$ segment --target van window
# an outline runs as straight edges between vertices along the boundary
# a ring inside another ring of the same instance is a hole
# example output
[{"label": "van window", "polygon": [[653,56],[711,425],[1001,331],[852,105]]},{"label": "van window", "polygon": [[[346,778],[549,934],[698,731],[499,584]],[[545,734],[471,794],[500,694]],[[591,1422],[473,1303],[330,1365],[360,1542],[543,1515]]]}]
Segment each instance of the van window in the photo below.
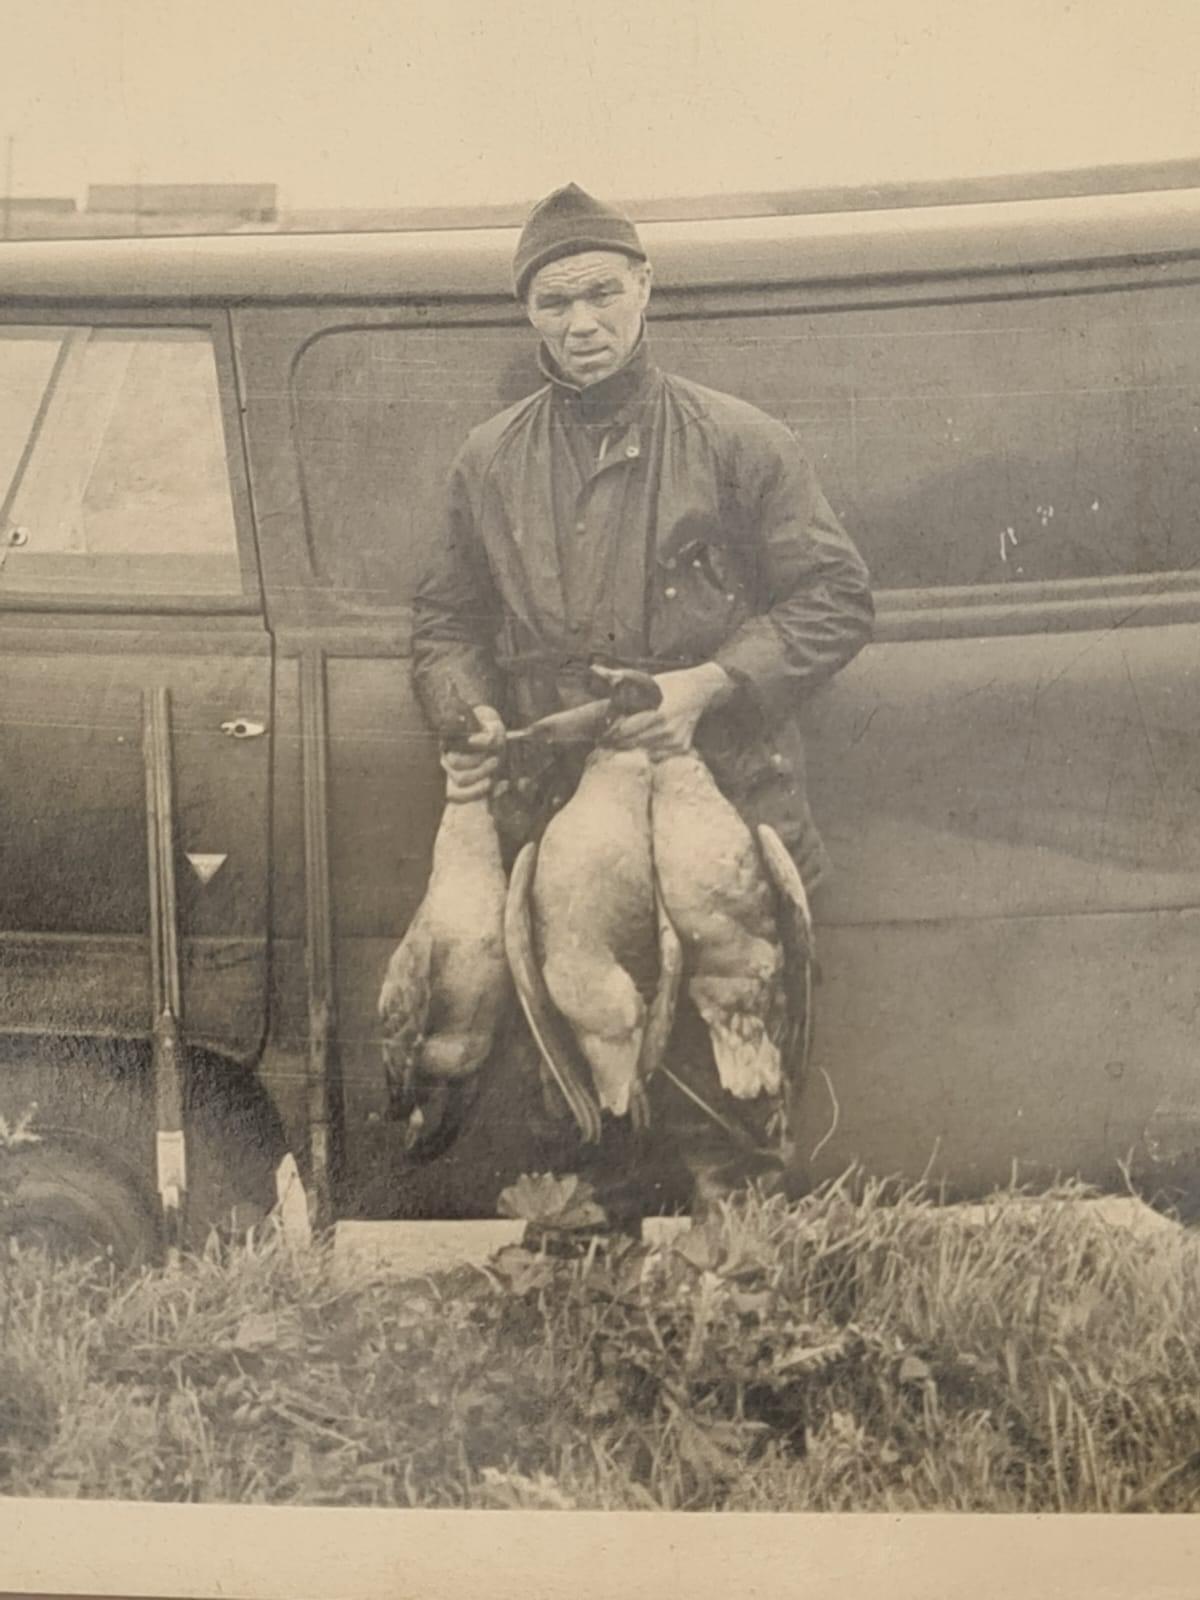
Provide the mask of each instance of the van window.
[{"label": "van window", "polygon": [[[662,368],[742,397],[789,423],[812,461],[826,494],[865,555],[880,590],[1012,584],[1015,598],[1029,581],[1127,576],[1193,568],[1198,564],[1194,509],[1200,502],[1200,287],[1106,290],[1096,293],[802,314],[679,316],[666,296],[651,330],[651,346]],[[431,541],[439,536],[445,473],[470,427],[538,386],[528,328],[410,329],[381,327],[332,333],[312,342],[296,367],[294,399],[310,529],[319,572],[364,604],[397,604],[408,599]]]},{"label": "van window", "polygon": [[444,485],[448,470],[469,429],[535,389],[541,381],[528,327],[407,330],[384,328],[332,332],[310,344],[296,366],[293,397],[309,527],[318,574],[357,603],[387,607],[408,603],[433,540],[440,536]]},{"label": "van window", "polygon": [[74,327],[0,328],[0,487],[3,528],[0,592],[39,591],[71,596],[241,592],[242,582],[214,355],[209,334],[201,329]]},{"label": "van window", "polygon": [[746,398],[789,423],[803,445],[831,502],[865,555],[877,589],[927,589],[978,585],[1022,585],[1037,581],[1115,578],[1195,568],[1200,561],[1194,509],[1200,501],[1200,287],[1112,289],[1098,271],[1094,292],[911,305],[857,311],[667,322],[653,329],[658,359],[665,368]]}]

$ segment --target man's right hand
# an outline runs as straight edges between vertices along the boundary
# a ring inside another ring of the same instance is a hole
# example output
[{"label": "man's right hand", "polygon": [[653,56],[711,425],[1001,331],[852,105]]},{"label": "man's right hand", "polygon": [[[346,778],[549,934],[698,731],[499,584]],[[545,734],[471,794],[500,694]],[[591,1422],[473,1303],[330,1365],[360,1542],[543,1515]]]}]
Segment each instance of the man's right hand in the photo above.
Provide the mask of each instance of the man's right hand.
[{"label": "man's right hand", "polygon": [[493,788],[505,742],[506,730],[503,720],[494,708],[481,704],[471,709],[481,727],[466,740],[467,749],[444,750],[441,756],[441,765],[446,777],[446,800],[452,803],[462,803],[486,797]]}]

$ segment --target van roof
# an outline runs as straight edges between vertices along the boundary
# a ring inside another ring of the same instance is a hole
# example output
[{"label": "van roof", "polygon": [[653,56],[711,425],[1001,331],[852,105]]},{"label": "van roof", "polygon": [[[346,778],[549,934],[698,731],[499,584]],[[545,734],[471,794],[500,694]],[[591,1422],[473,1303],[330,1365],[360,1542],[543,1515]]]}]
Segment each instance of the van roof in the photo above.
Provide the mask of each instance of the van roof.
[{"label": "van roof", "polygon": [[[1092,264],[1200,258],[1200,183],[1189,188],[804,214],[639,223],[659,287],[667,290],[850,283],[1062,268]],[[201,304],[371,302],[511,301],[510,266],[517,230],[494,227],[403,232],[257,234],[11,241],[0,247],[0,296],[11,303]]]}]

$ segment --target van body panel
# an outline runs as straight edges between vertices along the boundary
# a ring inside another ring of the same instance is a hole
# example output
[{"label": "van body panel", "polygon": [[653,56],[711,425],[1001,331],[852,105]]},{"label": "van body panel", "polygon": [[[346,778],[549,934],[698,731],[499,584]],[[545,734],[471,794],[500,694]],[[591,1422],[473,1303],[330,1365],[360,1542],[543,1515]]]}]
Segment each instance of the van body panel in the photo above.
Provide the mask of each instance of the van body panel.
[{"label": "van body panel", "polygon": [[[4,935],[2,962],[5,980],[0,995],[0,1032],[137,1039],[150,1036],[153,1008],[148,941],[144,935],[14,934]],[[236,1061],[253,1065],[260,1047],[264,1016],[263,978],[266,954],[264,937],[184,937],[181,966],[188,1042]]]},{"label": "van body panel", "polygon": [[[232,738],[221,726],[241,717],[266,729],[271,723],[270,660],[262,635],[247,654],[177,648],[165,654],[122,648],[123,635],[109,634],[101,651],[93,634],[90,648],[45,655],[5,650],[9,634],[0,629],[0,667],[4,680],[4,710],[0,727],[0,960],[3,972],[1,1014],[8,1028],[148,1035],[154,1018],[149,985],[149,895],[143,723],[143,690],[161,684],[170,696],[176,812],[175,858],[186,1027],[195,1039],[239,1060],[253,1060],[266,1026],[268,738]],[[189,858],[224,857],[206,882]]]},{"label": "van body panel", "polygon": [[836,868],[823,900],[823,919],[835,923],[920,923],[943,920],[1200,907],[1200,655],[1195,624],[1057,634],[876,644],[809,706],[810,794]]},{"label": "van body panel", "polygon": [[[1161,1166],[1152,1129],[1190,1135],[1192,1162],[1200,1152],[1196,1050],[1200,913],[1185,910],[954,920],[919,925],[888,924],[823,927],[820,931],[822,981],[812,1066],[794,1114],[801,1161],[814,1181],[837,1176],[856,1160],[868,1171],[944,1183],[957,1196],[977,1195],[1013,1180],[1037,1184],[1074,1174],[1105,1189],[1124,1187],[1126,1170],[1153,1189]],[[929,1021],[914,1030],[914,1011]]]},{"label": "van body panel", "polygon": [[[335,939],[389,938],[408,921],[424,894],[432,845],[441,813],[443,785],[405,659],[350,659],[332,657],[327,661],[331,739],[330,778],[331,864]],[[357,1005],[344,1012],[344,1029],[353,1037],[364,1032]],[[373,1016],[368,1031],[374,1034]]]}]

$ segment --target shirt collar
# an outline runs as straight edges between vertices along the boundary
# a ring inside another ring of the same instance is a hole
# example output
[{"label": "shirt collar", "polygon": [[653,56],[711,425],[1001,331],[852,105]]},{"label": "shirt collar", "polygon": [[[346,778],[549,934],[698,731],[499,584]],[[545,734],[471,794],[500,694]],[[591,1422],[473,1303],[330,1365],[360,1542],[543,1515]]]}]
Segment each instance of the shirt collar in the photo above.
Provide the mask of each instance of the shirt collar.
[{"label": "shirt collar", "polygon": [[569,414],[584,422],[602,422],[614,420],[627,405],[641,397],[657,369],[651,360],[644,326],[633,351],[623,366],[607,377],[592,385],[581,387],[564,376],[543,344],[539,352],[540,369],[566,407]]}]

